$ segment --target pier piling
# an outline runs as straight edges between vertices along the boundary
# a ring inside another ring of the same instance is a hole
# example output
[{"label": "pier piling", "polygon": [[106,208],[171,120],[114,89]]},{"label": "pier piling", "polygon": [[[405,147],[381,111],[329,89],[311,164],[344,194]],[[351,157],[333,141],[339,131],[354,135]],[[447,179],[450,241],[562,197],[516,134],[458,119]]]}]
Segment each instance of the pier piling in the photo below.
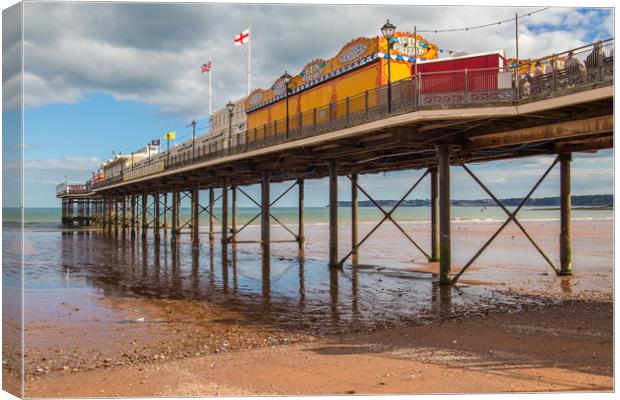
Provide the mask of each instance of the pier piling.
[{"label": "pier piling", "polygon": [[[122,194],[121,198],[122,206],[122,218],[121,227],[123,234],[125,234],[127,227],[127,214],[126,210],[127,206],[127,196]],[[87,214],[88,212],[88,207],[87,209]]]},{"label": "pier piling", "polygon": [[131,194],[130,199],[131,204],[130,205],[130,214],[131,218],[130,225],[131,234],[131,238],[134,238],[136,233],[136,196],[135,194]]},{"label": "pier piling", "polygon": [[66,227],[67,223],[66,218],[66,199],[62,199],[61,202],[61,219],[62,225]]},{"label": "pier piling", "polygon": [[359,259],[358,250],[358,183],[358,174],[352,174],[351,177],[351,244],[352,248],[351,253],[352,261],[354,266],[358,264]]},{"label": "pier piling", "polygon": [[572,157],[570,153],[560,154],[560,181],[561,213],[560,217],[561,221],[560,238],[560,275],[572,275],[572,245],[571,222],[571,165]]},{"label": "pier piling", "polygon": [[270,253],[270,185],[271,175],[270,171],[263,171],[262,175],[261,202],[261,243],[264,258],[268,258]]},{"label": "pier piling", "polygon": [[112,223],[113,225],[112,218],[112,197],[110,196],[106,198],[107,216],[107,222],[108,232],[111,233],[112,229]]},{"label": "pier piling", "polygon": [[169,193],[166,192],[162,193],[162,194],[164,201],[163,223],[162,227],[164,231],[164,236],[167,232],[168,224],[167,224],[168,204],[168,194]]},{"label": "pier piling", "polygon": [[330,161],[328,166],[329,168],[329,195],[330,199],[329,204],[329,267],[333,268],[338,267],[338,203],[337,182],[338,176],[337,169],[337,165],[335,161]]},{"label": "pier piling", "polygon": [[451,268],[451,250],[450,227],[450,145],[442,144],[438,146],[439,164],[439,230],[440,240],[439,244],[440,250],[440,261],[439,259],[440,272],[439,283],[443,285],[449,285],[451,282],[450,276]]},{"label": "pier piling", "polygon": [[439,244],[440,240],[439,231],[439,205],[438,174],[437,167],[435,166],[430,168],[431,194],[431,256],[429,261],[435,262],[440,260]]},{"label": "pier piling", "polygon": [[145,192],[142,193],[141,201],[142,207],[141,211],[142,223],[142,238],[146,240],[148,228],[147,214],[148,212],[148,194]]},{"label": "pier piling", "polygon": [[180,223],[181,219],[181,201],[182,203],[181,191],[178,190],[174,192],[174,196],[176,197],[176,211],[175,218],[176,230],[172,233],[177,236],[177,238],[174,240],[178,242],[178,235],[179,237],[182,227]]},{"label": "pier piling", "polygon": [[221,230],[222,257],[222,264],[227,266],[228,250],[227,244],[228,242],[228,235],[229,231],[228,226],[228,187],[229,183],[228,178],[224,178],[222,188],[222,206],[221,204],[222,212],[222,216],[221,221],[222,225]]},{"label": "pier piling", "polygon": [[192,217],[191,215],[192,239],[192,244],[194,248],[198,248],[200,244],[199,235],[199,192],[198,188],[193,188],[191,195],[191,211]]},{"label": "pier piling", "polygon": [[304,190],[304,179],[297,179],[298,191],[298,236],[297,234],[298,247],[300,250],[304,248],[305,237],[304,226],[304,199],[305,195]]},{"label": "pier piling", "polygon": [[160,193],[156,191],[153,195],[153,203],[154,207],[153,216],[153,224],[154,238],[156,242],[160,242]]},{"label": "pier piling", "polygon": [[214,241],[214,220],[213,213],[214,193],[213,188],[209,188],[209,203],[208,207],[209,219],[209,241],[212,245]]},{"label": "pier piling", "polygon": [[118,195],[117,193],[114,197],[114,229],[115,233],[118,233],[119,227],[119,218],[120,220],[119,205],[120,200]]},{"label": "pier piling", "polygon": [[233,244],[236,244],[237,240],[237,226],[236,222],[237,216],[237,191],[236,186],[233,185],[231,189],[232,189],[232,226],[231,230],[232,230],[231,240]]},{"label": "pier piling", "polygon": [[171,225],[171,243],[175,243],[177,239],[178,219],[178,213],[179,209],[178,204],[178,199],[177,192],[173,190],[172,193],[172,202]]}]

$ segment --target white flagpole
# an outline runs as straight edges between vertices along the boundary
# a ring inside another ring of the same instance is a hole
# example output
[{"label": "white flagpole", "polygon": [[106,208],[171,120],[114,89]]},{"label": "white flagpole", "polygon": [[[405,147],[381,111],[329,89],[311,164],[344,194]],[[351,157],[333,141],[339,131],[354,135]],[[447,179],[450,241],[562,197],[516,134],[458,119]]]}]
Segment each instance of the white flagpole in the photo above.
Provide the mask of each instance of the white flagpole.
[{"label": "white flagpole", "polygon": [[209,127],[209,131],[211,131],[211,125],[212,105],[212,87],[211,82],[212,76],[211,78],[212,72],[212,67],[211,60],[209,60],[210,69],[208,73],[209,74],[208,79],[208,109]]},{"label": "white flagpole", "polygon": [[251,45],[252,41],[251,30],[251,25],[248,29],[248,32],[250,36],[250,40],[248,42],[248,52],[247,79],[247,95],[251,94],[250,93],[251,87]]}]

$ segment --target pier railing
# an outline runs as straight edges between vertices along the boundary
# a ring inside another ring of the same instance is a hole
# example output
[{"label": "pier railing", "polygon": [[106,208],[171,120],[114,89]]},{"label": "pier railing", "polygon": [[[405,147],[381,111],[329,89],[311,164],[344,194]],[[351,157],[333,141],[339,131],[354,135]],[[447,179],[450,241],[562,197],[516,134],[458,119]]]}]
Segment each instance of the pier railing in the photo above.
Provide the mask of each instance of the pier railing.
[{"label": "pier railing", "polygon": [[94,188],[118,182],[130,180],[167,170],[172,170],[203,161],[271,146],[277,144],[348,128],[400,114],[427,109],[449,109],[517,104],[554,97],[607,85],[613,84],[613,67],[614,39],[612,38],[535,60],[522,61],[518,64],[494,68],[424,73],[419,73],[407,78],[302,113],[292,114],[285,118],[217,140],[206,140],[200,137],[184,148],[161,153],[147,161],[136,164],[122,176],[93,183]]},{"label": "pier railing", "polygon": [[63,183],[56,186],[56,196],[71,194],[84,194],[89,192],[91,190],[87,184],[71,184]]}]

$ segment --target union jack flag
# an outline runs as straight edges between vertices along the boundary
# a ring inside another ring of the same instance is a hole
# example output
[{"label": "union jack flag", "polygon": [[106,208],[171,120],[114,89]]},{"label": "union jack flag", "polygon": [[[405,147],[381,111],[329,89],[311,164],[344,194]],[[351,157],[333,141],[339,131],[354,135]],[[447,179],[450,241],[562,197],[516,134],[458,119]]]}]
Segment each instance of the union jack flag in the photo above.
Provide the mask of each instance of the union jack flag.
[{"label": "union jack flag", "polygon": [[203,64],[202,63],[201,69],[201,73],[208,72],[210,72],[211,68],[211,61],[207,62],[209,63]]}]

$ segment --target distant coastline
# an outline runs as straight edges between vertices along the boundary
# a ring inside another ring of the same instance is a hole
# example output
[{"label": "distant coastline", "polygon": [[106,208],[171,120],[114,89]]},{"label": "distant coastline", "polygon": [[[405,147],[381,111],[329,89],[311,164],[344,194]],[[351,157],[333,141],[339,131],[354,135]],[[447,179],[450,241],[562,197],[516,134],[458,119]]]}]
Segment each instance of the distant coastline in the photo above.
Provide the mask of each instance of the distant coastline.
[{"label": "distant coastline", "polygon": [[[595,195],[579,195],[571,196],[572,209],[593,209],[608,210],[613,209],[613,194],[597,194]],[[542,207],[539,209],[549,209],[548,207],[560,207],[560,197],[543,197],[541,198],[530,198],[525,205],[532,207]],[[459,207],[495,207],[499,206],[490,198],[488,199],[464,200],[451,200],[451,205]],[[401,207],[429,207],[431,203],[430,199],[413,199],[403,201]],[[504,206],[518,206],[524,198],[506,198],[500,200]],[[383,207],[393,206],[397,204],[398,200],[377,200],[376,203]],[[358,207],[374,207],[374,205],[370,200],[358,201]],[[339,201],[339,207],[351,207],[351,201]]]}]

